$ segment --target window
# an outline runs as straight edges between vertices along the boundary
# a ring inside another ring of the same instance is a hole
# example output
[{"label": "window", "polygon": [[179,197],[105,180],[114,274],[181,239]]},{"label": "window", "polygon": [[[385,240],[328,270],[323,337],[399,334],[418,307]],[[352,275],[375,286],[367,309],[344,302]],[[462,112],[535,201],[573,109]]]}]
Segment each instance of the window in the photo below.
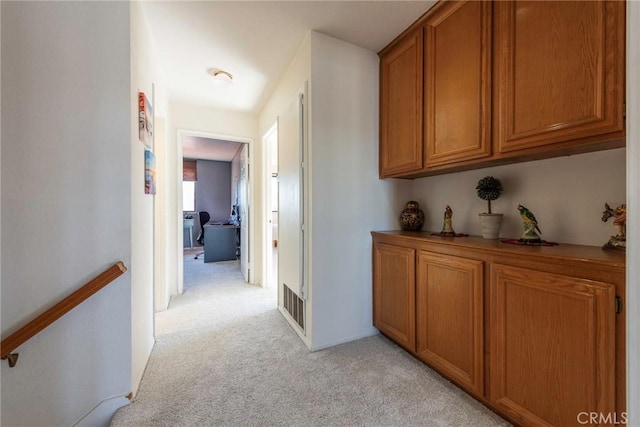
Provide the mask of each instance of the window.
[{"label": "window", "polygon": [[195,212],[195,181],[183,181],[183,211],[188,212]]}]

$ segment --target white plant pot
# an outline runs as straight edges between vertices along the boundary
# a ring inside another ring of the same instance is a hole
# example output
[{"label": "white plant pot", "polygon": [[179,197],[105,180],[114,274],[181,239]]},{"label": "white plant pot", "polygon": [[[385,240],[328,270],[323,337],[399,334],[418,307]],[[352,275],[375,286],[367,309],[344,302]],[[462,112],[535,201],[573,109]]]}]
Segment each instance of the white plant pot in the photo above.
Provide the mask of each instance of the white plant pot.
[{"label": "white plant pot", "polygon": [[498,239],[499,237],[501,224],[503,219],[503,214],[491,214],[483,213],[479,215],[481,226],[482,237],[486,239]]}]

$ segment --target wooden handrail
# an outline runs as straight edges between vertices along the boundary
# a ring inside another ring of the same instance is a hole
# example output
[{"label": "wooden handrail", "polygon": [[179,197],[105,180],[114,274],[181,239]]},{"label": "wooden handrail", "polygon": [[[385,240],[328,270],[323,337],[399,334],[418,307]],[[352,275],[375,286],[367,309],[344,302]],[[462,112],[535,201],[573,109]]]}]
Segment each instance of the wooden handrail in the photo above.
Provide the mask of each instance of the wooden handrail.
[{"label": "wooden handrail", "polygon": [[77,306],[127,271],[127,269],[121,260],[119,261],[53,306],[2,341],[0,345],[0,359],[8,358],[10,366],[14,366],[17,359],[17,354],[11,354],[11,352]]}]

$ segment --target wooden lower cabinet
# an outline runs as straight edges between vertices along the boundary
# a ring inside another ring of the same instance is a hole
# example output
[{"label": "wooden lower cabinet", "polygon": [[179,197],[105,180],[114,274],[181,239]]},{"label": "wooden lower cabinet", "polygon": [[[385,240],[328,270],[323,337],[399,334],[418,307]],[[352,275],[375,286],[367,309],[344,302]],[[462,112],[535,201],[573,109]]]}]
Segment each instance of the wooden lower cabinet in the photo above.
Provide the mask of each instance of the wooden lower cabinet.
[{"label": "wooden lower cabinet", "polygon": [[401,346],[411,351],[415,351],[415,249],[385,244],[375,244],[374,248],[373,261],[374,270],[373,275],[373,325]]},{"label": "wooden lower cabinet", "polygon": [[580,426],[592,414],[598,414],[599,425],[624,425],[626,405],[625,340],[625,318],[623,310],[625,291],[625,254],[604,251],[598,247],[563,245],[556,247],[521,247],[476,237],[452,238],[435,237],[426,232],[373,232],[373,266],[374,325],[385,335],[516,425],[523,426]]},{"label": "wooden lower cabinet", "polygon": [[416,284],[417,348],[416,352],[419,358],[436,368],[473,393],[482,396],[483,389],[483,265],[481,261],[441,255],[421,250],[418,254]]},{"label": "wooden lower cabinet", "polygon": [[490,353],[490,400],[496,407],[523,425],[543,425],[566,426],[579,425],[578,416],[581,412],[611,414],[615,413],[615,322],[615,285],[502,265],[495,264],[491,266]]}]

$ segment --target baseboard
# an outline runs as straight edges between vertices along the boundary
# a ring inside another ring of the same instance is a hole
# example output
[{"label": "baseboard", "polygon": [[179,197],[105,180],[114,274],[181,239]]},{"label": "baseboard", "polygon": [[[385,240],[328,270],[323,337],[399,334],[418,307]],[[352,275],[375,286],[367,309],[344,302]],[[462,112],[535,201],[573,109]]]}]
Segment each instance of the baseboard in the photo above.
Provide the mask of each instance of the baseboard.
[{"label": "baseboard", "polygon": [[312,343],[310,350],[313,352],[321,350],[349,342],[379,334],[378,329],[372,327],[365,331],[348,336],[340,337],[325,342],[317,343]]},{"label": "baseboard", "polygon": [[308,337],[304,335],[303,331],[300,328],[295,321],[286,311],[282,306],[278,306],[278,310],[280,313],[290,326],[296,333],[306,346],[311,350],[311,343]]},{"label": "baseboard", "polygon": [[148,366],[151,354],[156,343],[155,337],[152,337],[152,343],[146,355],[146,359],[144,363],[144,367],[140,373],[139,372],[138,378],[132,378],[132,385],[131,400],[135,399],[139,387],[145,372]]},{"label": "baseboard", "polygon": [[380,332],[373,326],[367,330],[347,336],[340,337],[324,342],[316,343],[309,339],[302,331],[296,323],[283,307],[279,306],[278,310],[287,322],[300,338],[311,352],[318,351],[338,345],[379,334]]},{"label": "baseboard", "polygon": [[104,400],[97,405],[90,411],[76,422],[72,425],[75,427],[105,427],[109,426],[113,417],[118,409],[131,403],[128,397],[130,393],[126,395],[120,395],[108,398]]}]

